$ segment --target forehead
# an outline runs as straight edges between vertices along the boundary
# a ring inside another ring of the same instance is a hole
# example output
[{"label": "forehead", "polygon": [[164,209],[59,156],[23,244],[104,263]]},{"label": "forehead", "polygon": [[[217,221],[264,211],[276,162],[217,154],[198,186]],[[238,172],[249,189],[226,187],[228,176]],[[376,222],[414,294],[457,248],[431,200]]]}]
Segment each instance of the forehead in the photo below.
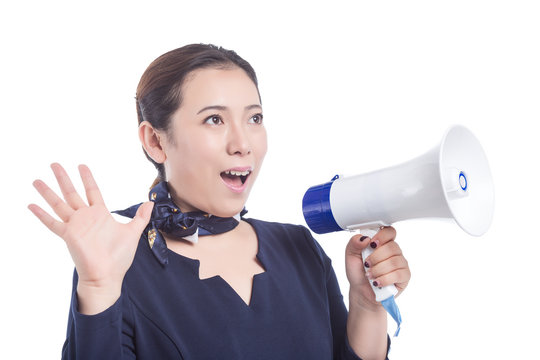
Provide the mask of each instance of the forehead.
[{"label": "forehead", "polygon": [[182,94],[182,102],[181,107],[198,107],[212,105],[216,105],[233,106],[238,105],[243,107],[247,104],[260,104],[259,94],[256,86],[246,73],[245,71],[237,67],[232,67],[228,68],[205,68],[196,70],[190,73],[183,83],[181,94]]}]

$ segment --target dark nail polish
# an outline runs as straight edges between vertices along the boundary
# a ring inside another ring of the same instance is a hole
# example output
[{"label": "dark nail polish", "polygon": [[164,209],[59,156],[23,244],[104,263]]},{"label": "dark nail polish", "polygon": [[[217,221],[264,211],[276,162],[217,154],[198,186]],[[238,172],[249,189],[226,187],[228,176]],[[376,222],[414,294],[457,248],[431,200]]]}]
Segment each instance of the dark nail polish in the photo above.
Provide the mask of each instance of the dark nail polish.
[{"label": "dark nail polish", "polygon": [[361,242],[368,238],[368,236],[362,236],[360,239]]},{"label": "dark nail polish", "polygon": [[365,267],[368,268],[371,266],[369,264],[368,261],[365,261],[364,264]]},{"label": "dark nail polish", "polygon": [[377,243],[373,241],[373,242],[370,243],[371,248],[375,249],[377,247]]},{"label": "dark nail polish", "polygon": [[373,285],[377,287],[379,286],[379,283],[377,281],[373,281]]}]

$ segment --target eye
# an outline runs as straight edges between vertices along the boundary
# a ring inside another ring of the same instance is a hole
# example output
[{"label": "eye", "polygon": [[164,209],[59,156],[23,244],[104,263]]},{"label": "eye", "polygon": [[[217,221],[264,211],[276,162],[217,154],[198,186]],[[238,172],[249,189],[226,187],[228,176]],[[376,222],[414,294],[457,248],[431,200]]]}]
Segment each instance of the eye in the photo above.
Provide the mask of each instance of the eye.
[{"label": "eye", "polygon": [[223,122],[222,118],[218,115],[212,115],[208,117],[204,120],[205,125],[206,124],[215,125],[219,125],[223,123]]},{"label": "eye", "polygon": [[262,124],[263,120],[263,115],[259,113],[254,115],[249,119],[249,123],[260,124]]}]

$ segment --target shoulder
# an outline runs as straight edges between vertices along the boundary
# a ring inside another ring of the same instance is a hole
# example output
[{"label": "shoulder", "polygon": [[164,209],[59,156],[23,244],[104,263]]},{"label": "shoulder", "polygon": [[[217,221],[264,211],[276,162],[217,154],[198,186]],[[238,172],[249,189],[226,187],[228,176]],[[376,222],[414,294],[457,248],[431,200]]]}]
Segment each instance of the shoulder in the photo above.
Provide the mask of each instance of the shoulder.
[{"label": "shoulder", "polygon": [[270,239],[274,242],[289,242],[298,245],[302,244],[311,246],[314,241],[310,231],[305,226],[286,223],[272,222],[255,219],[245,219],[255,230],[260,241]]},{"label": "shoulder", "polygon": [[273,248],[280,247],[287,251],[303,255],[313,254],[321,265],[325,262],[326,255],[319,244],[313,237],[309,229],[302,225],[291,224],[287,223],[271,222],[249,218],[244,220],[254,227],[260,242]]},{"label": "shoulder", "polygon": [[309,233],[309,231],[305,226],[286,223],[272,222],[260,220],[258,219],[248,218],[244,220],[254,227],[259,231],[263,231],[278,234],[287,234],[299,236],[305,236],[306,232]]}]

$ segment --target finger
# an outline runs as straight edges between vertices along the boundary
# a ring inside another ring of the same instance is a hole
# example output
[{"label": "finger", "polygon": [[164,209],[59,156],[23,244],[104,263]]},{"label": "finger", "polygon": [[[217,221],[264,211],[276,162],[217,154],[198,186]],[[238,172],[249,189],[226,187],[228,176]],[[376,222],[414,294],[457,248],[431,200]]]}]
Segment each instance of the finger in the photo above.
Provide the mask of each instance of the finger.
[{"label": "finger", "polygon": [[45,211],[35,204],[30,204],[28,207],[31,212],[50,230],[57,235],[61,237],[63,236],[65,229],[65,224],[56,220],[50,215]]},{"label": "finger", "polygon": [[403,256],[399,255],[397,256],[393,256],[373,266],[369,266],[369,273],[371,273],[367,275],[374,279],[385,275],[401,269],[408,269],[408,262]]},{"label": "finger", "polygon": [[149,222],[151,216],[154,202],[149,201],[140,205],[134,217],[128,224],[133,230],[135,232],[140,235]]},{"label": "finger", "polygon": [[396,242],[393,241],[378,247],[374,252],[365,259],[366,264],[367,262],[367,267],[372,267],[394,256],[402,256],[402,251],[400,247]]},{"label": "finger", "polygon": [[79,165],[79,170],[82,181],[85,188],[86,194],[88,201],[89,205],[100,204],[104,204],[104,202],[100,191],[97,185],[89,168],[85,165]]},{"label": "finger", "polygon": [[58,216],[65,222],[67,222],[74,211],[71,207],[66,204],[63,199],[62,199],[42,181],[40,180],[33,181],[33,185],[40,194]]},{"label": "finger", "polygon": [[396,285],[397,288],[401,289],[405,288],[409,281],[411,276],[410,271],[407,267],[406,269],[399,269],[390,273],[377,277],[372,281],[373,285],[379,287],[383,287],[389,285]]},{"label": "finger", "polygon": [[362,255],[362,251],[370,244],[371,240],[369,237],[362,234],[359,234],[352,236],[348,244],[346,249],[347,253],[360,256]]},{"label": "finger", "polygon": [[396,237],[396,229],[391,226],[384,226],[378,231],[376,235],[374,235],[370,245],[373,248],[377,248],[377,247],[385,244],[391,241],[394,241]]},{"label": "finger", "polygon": [[59,185],[65,200],[74,210],[87,206],[78,194],[66,172],[61,165],[57,163],[53,163],[51,166]]}]

